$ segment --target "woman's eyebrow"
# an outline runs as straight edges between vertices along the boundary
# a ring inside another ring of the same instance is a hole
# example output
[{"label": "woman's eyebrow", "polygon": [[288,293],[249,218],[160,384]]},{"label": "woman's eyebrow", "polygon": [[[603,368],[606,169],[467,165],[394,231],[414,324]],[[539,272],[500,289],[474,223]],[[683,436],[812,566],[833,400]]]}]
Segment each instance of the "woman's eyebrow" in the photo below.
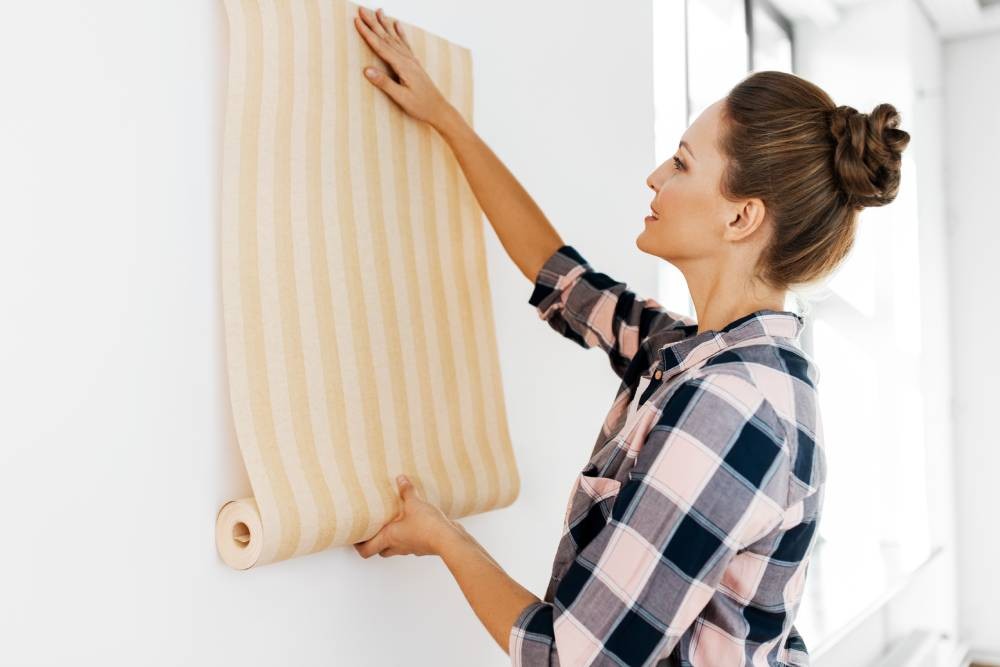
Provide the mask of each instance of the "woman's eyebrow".
[{"label": "woman's eyebrow", "polygon": [[678,148],[682,147],[682,146],[686,148],[691,156],[696,159],[688,143],[682,139],[678,144]]}]

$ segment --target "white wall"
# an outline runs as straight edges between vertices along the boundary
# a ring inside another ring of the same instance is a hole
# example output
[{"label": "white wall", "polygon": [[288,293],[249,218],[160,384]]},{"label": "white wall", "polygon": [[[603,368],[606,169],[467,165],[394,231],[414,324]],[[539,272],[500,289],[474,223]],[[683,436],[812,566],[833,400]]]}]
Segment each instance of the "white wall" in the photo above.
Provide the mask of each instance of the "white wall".
[{"label": "white wall", "polygon": [[1000,493],[995,477],[1000,465],[1000,448],[994,421],[997,409],[1000,359],[989,351],[989,342],[1000,328],[1000,318],[994,288],[1000,281],[1000,269],[993,251],[1000,242],[1000,216],[997,211],[997,157],[1000,152],[1000,131],[996,109],[1000,106],[1000,88],[994,82],[1000,80],[1000,31],[986,35],[946,41],[944,51],[947,131],[945,137],[950,262],[952,266],[952,333],[954,356],[953,370],[956,456],[957,520],[959,553],[960,629],[974,646],[1000,655],[1000,578],[996,573],[1000,555],[1000,526],[997,521]]},{"label": "white wall", "polygon": [[[227,26],[220,1],[3,3],[0,9],[0,68],[6,88],[0,111],[0,304],[0,396],[6,409],[0,422],[0,665],[354,664],[503,665],[509,661],[480,624],[442,562],[433,558],[362,559],[350,546],[246,572],[229,571],[214,553],[214,515],[223,501],[249,493],[228,412],[221,326],[219,260],[219,173]],[[384,3],[386,11],[473,49],[476,123],[480,132],[538,201],[565,238],[601,269],[650,294],[656,285],[656,261],[634,248],[650,196],[643,181],[653,165],[650,5],[605,3],[394,1]],[[605,357],[558,337],[526,303],[532,289],[487,228],[488,256],[510,426],[522,478],[522,497],[504,510],[461,520],[510,573],[538,594],[543,593],[573,475],[585,462],[616,385]]]}]

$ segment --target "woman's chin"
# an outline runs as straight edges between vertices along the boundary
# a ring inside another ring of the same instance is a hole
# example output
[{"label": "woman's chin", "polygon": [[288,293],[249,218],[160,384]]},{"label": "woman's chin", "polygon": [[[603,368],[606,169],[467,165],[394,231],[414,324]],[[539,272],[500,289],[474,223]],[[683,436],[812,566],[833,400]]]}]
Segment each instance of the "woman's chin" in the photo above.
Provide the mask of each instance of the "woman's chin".
[{"label": "woman's chin", "polygon": [[655,235],[650,234],[648,229],[639,233],[635,239],[635,246],[644,253],[664,259],[669,256],[671,251],[668,247],[664,247],[662,242],[658,244]]},{"label": "woman's chin", "polygon": [[648,252],[646,248],[646,234],[644,229],[636,236],[635,240],[635,244],[638,249],[644,252]]}]

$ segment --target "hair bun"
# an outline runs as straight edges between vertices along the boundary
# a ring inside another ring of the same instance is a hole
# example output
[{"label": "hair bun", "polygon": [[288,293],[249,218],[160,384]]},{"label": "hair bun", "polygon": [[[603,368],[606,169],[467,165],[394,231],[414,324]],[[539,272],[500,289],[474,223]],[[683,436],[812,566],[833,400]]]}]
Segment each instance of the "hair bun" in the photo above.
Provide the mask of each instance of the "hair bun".
[{"label": "hair bun", "polygon": [[900,178],[901,154],[908,144],[910,137],[907,132],[897,129],[901,117],[893,105],[884,103],[876,106],[870,114],[861,113],[852,107],[844,105],[837,107],[830,112],[830,130],[836,142],[834,157],[834,171],[847,200],[847,204],[857,211],[865,207],[882,206],[893,201],[897,194]]}]

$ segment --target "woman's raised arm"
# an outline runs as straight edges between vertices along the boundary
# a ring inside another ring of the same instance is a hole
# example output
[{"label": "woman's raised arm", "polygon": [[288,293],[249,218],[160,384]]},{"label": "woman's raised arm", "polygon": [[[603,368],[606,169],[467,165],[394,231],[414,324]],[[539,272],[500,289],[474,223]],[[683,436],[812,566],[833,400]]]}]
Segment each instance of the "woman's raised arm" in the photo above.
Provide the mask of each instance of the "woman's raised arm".
[{"label": "woman's raised arm", "polygon": [[533,199],[504,164],[458,112],[451,106],[436,128],[452,149],[479,203],[508,254],[528,280],[534,282],[542,265],[564,242]]},{"label": "woman's raised arm", "polygon": [[564,242],[536,203],[502,162],[437,88],[415,56],[399,23],[381,12],[374,13],[360,7],[356,27],[372,49],[393,68],[398,82],[386,72],[378,71],[367,79],[381,89],[411,117],[429,123],[445,140],[453,151],[478,202],[494,229],[501,243],[518,268],[533,283],[542,265]]}]

